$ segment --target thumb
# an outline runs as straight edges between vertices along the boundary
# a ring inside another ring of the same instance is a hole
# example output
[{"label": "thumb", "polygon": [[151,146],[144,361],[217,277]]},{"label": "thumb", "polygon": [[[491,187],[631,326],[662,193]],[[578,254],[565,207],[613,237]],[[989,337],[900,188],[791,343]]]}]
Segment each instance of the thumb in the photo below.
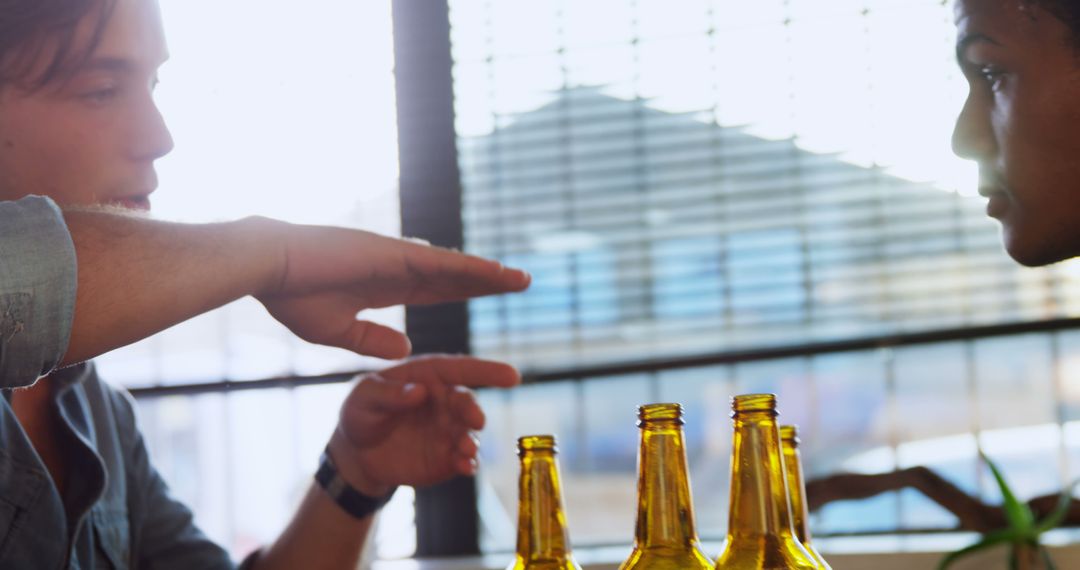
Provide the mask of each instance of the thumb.
[{"label": "thumb", "polygon": [[376,444],[393,431],[395,420],[403,413],[413,409],[422,404],[427,398],[427,388],[421,384],[389,381],[376,374],[371,374],[363,376],[344,403],[341,412],[340,424],[348,439],[357,445],[364,446]]},{"label": "thumb", "polygon": [[411,344],[407,336],[401,332],[389,327],[369,321],[355,320],[350,325],[346,331],[334,345],[364,355],[387,359],[396,359],[408,356],[411,351]]}]

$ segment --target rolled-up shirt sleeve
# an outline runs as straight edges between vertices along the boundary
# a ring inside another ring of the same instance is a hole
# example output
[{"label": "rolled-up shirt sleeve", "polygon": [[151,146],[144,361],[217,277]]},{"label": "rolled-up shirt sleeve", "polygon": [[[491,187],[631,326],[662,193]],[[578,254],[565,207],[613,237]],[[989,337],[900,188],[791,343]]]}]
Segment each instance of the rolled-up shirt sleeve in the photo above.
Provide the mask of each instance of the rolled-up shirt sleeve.
[{"label": "rolled-up shirt sleeve", "polygon": [[74,313],[77,279],[77,269],[74,245],[59,208],[48,198],[33,196],[19,200],[0,202],[0,390],[29,385],[58,366],[68,347]]}]

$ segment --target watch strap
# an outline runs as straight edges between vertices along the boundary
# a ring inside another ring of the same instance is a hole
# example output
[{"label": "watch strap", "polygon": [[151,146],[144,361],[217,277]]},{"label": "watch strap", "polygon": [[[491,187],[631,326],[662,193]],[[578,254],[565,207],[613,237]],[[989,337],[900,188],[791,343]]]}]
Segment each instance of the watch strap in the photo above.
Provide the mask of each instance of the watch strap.
[{"label": "watch strap", "polygon": [[382,508],[391,498],[396,490],[396,486],[382,497],[371,497],[357,490],[342,478],[327,449],[322,454],[319,467],[315,475],[315,479],[324,490],[342,509],[355,518],[363,519]]}]

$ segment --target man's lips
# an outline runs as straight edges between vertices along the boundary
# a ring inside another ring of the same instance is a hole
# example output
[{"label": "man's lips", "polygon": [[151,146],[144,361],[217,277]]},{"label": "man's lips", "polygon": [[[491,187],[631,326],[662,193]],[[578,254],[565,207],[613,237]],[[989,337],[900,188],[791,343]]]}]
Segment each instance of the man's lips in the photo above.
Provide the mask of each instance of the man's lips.
[{"label": "man's lips", "polygon": [[1001,220],[1008,212],[1011,206],[1011,198],[1007,190],[1003,186],[986,184],[979,187],[978,193],[982,196],[988,198],[986,209],[986,216]]},{"label": "man's lips", "polygon": [[1000,171],[993,168],[980,168],[978,194],[983,197],[988,198],[986,209],[987,216],[1000,220],[1007,214],[1012,204],[1012,194]]},{"label": "man's lips", "polygon": [[151,208],[151,204],[149,194],[137,195],[113,199],[109,201],[110,204],[124,208],[142,211],[149,211]]},{"label": "man's lips", "polygon": [[991,218],[1000,219],[1004,217],[1009,211],[1011,204],[1007,195],[1002,192],[989,194],[986,209],[986,215]]}]

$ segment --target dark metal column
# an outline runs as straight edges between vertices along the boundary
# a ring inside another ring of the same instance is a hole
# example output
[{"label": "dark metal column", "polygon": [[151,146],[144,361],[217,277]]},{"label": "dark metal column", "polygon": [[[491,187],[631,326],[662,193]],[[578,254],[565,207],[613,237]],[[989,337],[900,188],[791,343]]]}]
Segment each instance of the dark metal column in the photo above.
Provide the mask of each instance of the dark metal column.
[{"label": "dark metal column", "polygon": [[[399,142],[401,216],[403,235],[425,239],[435,245],[460,249],[463,244],[461,212],[461,185],[458,167],[454,121],[448,5],[445,0],[392,0],[398,132]],[[461,477],[428,489],[418,490],[416,500],[417,556],[479,554],[479,525],[474,478]],[[464,302],[429,307],[407,308],[406,325],[416,353],[467,353],[469,349],[468,312]]]}]

